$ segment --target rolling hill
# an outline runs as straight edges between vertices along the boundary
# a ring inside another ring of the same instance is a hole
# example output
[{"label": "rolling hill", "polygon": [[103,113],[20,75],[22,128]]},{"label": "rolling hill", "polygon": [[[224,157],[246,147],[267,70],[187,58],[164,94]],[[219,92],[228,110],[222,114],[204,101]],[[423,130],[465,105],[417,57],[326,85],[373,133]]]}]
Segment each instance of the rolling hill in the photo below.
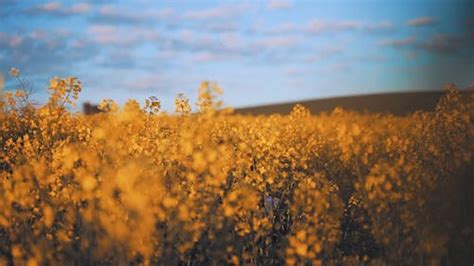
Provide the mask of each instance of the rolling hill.
[{"label": "rolling hill", "polygon": [[[378,113],[390,113],[396,115],[406,115],[419,110],[428,111],[434,110],[438,101],[445,92],[439,91],[431,91],[427,92],[404,92],[375,94],[361,95],[310,100],[258,106],[252,107],[239,108],[235,109],[236,114],[255,115],[267,115],[276,113],[283,114],[289,114],[295,104],[301,104],[310,110],[314,114],[331,111],[338,107],[348,110],[361,112]],[[466,89],[461,91],[463,97],[473,93],[472,89]]]}]

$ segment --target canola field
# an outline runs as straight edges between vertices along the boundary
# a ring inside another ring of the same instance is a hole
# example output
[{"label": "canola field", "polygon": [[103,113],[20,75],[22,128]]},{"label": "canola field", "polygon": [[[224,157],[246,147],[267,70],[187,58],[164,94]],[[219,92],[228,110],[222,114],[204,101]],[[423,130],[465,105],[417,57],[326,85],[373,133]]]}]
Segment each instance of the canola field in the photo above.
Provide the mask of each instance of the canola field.
[{"label": "canola field", "polygon": [[[195,105],[182,94],[175,99],[176,111],[171,114],[161,111],[158,98],[150,96],[143,105],[130,99],[122,108],[109,99],[100,104],[101,113],[88,116],[70,111],[80,95],[81,85],[77,78],[53,78],[50,84],[50,100],[43,106],[33,106],[24,91],[3,93],[0,104],[0,265],[339,265],[471,265],[474,261],[474,190],[472,157],[474,149],[473,97],[463,98],[453,85],[449,87],[434,112],[419,112],[403,117],[384,114],[362,114],[336,109],[332,112],[315,115],[297,104],[290,115],[242,116],[222,107],[219,101],[220,87],[213,83],[202,82]],[[191,112],[193,106],[197,106],[197,112]]]}]

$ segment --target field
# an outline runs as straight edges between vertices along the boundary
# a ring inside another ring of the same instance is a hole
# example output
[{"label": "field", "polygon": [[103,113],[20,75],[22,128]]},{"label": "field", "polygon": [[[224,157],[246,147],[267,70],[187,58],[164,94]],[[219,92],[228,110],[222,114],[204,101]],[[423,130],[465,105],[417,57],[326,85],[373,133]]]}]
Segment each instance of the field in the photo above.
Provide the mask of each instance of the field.
[{"label": "field", "polygon": [[215,83],[203,82],[199,89],[198,112],[192,114],[190,101],[182,94],[175,99],[176,111],[173,115],[161,112],[159,99],[149,97],[143,106],[131,99],[121,108],[108,99],[100,104],[101,113],[88,116],[68,111],[75,103],[81,90],[81,83],[75,78],[51,79],[49,102],[41,107],[32,106],[24,92],[4,93],[0,105],[0,183],[0,265],[127,265],[225,265],[308,265],[312,264],[365,265],[471,265],[474,261],[474,206],[472,153],[474,149],[473,94],[462,96],[454,86],[449,86],[433,111],[422,111],[404,116],[385,114],[363,114],[338,108],[328,113],[313,115],[304,106],[296,105],[288,115],[244,116],[222,107],[218,99],[221,89]]}]

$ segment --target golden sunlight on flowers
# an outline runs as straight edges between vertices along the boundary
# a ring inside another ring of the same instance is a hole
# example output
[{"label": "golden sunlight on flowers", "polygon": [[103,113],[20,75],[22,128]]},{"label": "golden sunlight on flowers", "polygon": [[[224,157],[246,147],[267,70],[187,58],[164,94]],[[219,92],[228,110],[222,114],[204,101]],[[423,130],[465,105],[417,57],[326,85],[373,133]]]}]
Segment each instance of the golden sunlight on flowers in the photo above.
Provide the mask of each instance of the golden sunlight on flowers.
[{"label": "golden sunlight on flowers", "polygon": [[[108,99],[99,104],[100,114],[86,115],[71,112],[83,87],[76,77],[62,78],[56,77],[50,80],[48,104],[36,107],[25,102],[25,91],[3,92],[0,102],[0,170],[0,265],[126,265],[334,265],[362,265],[439,264],[466,265],[474,246],[474,223],[464,217],[472,214],[472,154],[474,147],[473,98],[462,98],[456,88],[450,87],[433,112],[420,112],[407,116],[361,114],[337,109],[333,112],[313,115],[303,105],[297,105],[289,115],[243,116],[226,112],[219,98],[223,91],[215,82],[200,83],[197,102],[198,112],[193,113],[189,99],[180,93],[175,100],[175,115],[162,112],[159,97],[153,96],[146,99],[143,106],[131,99],[123,107]],[[15,77],[21,72],[13,67],[10,74]]]}]

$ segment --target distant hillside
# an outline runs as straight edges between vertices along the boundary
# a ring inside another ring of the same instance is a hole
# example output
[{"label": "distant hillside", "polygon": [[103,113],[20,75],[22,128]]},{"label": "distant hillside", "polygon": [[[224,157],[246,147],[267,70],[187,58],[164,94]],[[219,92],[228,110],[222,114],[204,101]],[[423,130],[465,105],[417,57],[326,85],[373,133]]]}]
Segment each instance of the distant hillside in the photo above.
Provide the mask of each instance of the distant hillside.
[{"label": "distant hillside", "polygon": [[[404,115],[412,113],[419,110],[433,111],[438,101],[445,92],[439,91],[433,92],[413,92],[391,93],[362,95],[339,97],[282,103],[241,108],[236,108],[234,112],[238,114],[257,115],[268,115],[276,113],[281,114],[288,114],[296,104],[301,104],[310,110],[314,114],[325,112],[329,112],[333,110],[337,107],[341,107],[346,110],[374,113],[390,113],[396,115]],[[83,112],[86,114],[92,114],[100,112],[97,105],[89,103],[83,103]],[[469,88],[461,91],[464,96],[474,93],[473,88]]]},{"label": "distant hillside", "polygon": [[[390,93],[363,95],[340,97],[292,102],[251,107],[241,108],[234,109],[237,114],[267,115],[275,113],[284,114],[289,114],[295,104],[301,104],[310,110],[314,114],[330,111],[337,107],[341,107],[346,110],[375,113],[391,113],[397,115],[404,115],[412,113],[419,110],[429,111],[433,111],[440,97],[445,93],[440,91],[434,92],[412,92]],[[460,92],[464,95],[473,94],[473,90],[464,90]]]}]

